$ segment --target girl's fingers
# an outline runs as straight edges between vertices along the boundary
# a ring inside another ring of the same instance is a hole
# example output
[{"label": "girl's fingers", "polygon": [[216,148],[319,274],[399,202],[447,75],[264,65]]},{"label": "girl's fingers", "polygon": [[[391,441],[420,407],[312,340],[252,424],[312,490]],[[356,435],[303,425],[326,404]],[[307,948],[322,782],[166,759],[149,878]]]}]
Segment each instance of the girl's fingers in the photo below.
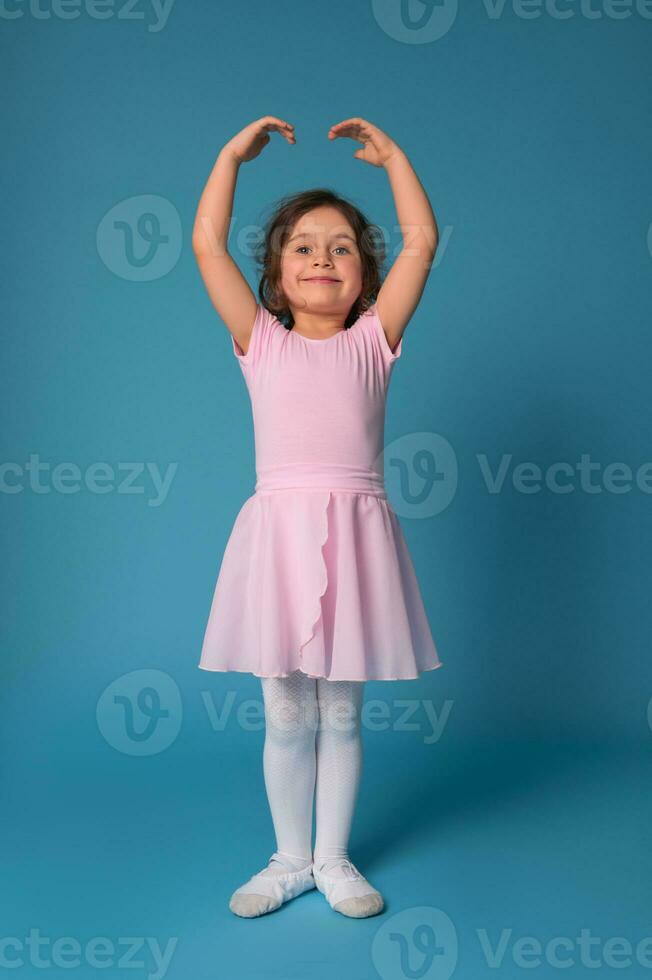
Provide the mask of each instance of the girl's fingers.
[{"label": "girl's fingers", "polygon": [[261,125],[262,130],[267,131],[277,131],[282,135],[290,142],[295,142],[294,125],[278,118],[268,116],[259,121]]},{"label": "girl's fingers", "polygon": [[360,117],[352,117],[342,121],[336,125],[338,126],[354,124],[363,125],[371,125],[368,121]]},{"label": "girl's fingers", "polygon": [[342,124],[331,128],[330,132],[333,132],[337,135],[349,135],[360,132],[369,132],[368,128],[357,124]]},{"label": "girl's fingers", "polygon": [[359,139],[362,138],[367,139],[371,138],[371,134],[369,131],[358,128],[344,128],[333,133],[334,137],[347,137],[355,139]]},{"label": "girl's fingers", "polygon": [[374,127],[362,120],[354,120],[346,120],[332,127],[329,131],[329,136],[332,132],[336,137],[350,137],[356,139],[372,139]]},{"label": "girl's fingers", "polygon": [[375,128],[371,123],[359,117],[355,117],[342,121],[330,128],[333,131],[346,127],[347,128],[364,128],[371,129]]},{"label": "girl's fingers", "polygon": [[268,116],[257,121],[263,128],[281,130],[279,129],[288,130],[294,130],[294,125],[276,117]]}]

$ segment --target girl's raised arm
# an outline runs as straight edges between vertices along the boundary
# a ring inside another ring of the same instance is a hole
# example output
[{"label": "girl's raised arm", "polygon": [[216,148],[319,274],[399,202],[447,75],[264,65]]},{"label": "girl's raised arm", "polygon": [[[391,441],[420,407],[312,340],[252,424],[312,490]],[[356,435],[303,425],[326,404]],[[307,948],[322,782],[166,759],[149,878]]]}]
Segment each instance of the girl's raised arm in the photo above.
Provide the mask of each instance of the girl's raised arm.
[{"label": "girl's raised arm", "polygon": [[228,236],[233,207],[235,187],[240,165],[255,158],[270,140],[269,131],[277,130],[291,143],[295,142],[293,125],[275,117],[266,116],[250,124],[228,142],[220,152],[199,201],[193,229],[192,246],[208,294],[219,315],[242,350],[246,354],[256,314],[257,300],[248,283],[228,251]]},{"label": "girl's raised arm", "polygon": [[383,167],[387,173],[393,194],[401,233],[403,237],[403,245],[378,293],[376,303],[378,315],[391,349],[395,348],[420,299],[432,266],[439,239],[437,223],[427,195],[406,155],[396,143],[377,126],[358,116],[332,126],[328,134],[330,139],[349,137],[364,144],[353,154],[356,158],[377,167]]}]

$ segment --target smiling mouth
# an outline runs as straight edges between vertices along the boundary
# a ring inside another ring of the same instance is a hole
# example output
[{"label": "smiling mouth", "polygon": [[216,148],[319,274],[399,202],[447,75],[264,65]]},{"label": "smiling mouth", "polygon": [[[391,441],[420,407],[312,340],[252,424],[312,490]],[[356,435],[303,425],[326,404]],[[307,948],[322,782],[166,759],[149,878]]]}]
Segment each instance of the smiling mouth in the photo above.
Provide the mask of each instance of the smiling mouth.
[{"label": "smiling mouth", "polygon": [[323,282],[338,282],[341,280],[334,279],[330,277],[311,277],[304,280],[304,281]]}]

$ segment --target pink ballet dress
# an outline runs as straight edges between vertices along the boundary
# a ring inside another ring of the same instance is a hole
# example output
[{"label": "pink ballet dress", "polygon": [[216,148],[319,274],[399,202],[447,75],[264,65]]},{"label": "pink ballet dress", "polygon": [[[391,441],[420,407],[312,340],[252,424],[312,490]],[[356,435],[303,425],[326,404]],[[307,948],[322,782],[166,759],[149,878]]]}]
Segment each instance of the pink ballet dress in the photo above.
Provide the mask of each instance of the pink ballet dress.
[{"label": "pink ballet dress", "polygon": [[351,327],[323,340],[303,337],[259,305],[246,355],[231,335],[233,352],[241,367],[252,405],[256,461],[256,487],[238,513],[224,551],[211,606],[198,666],[204,670],[248,672],[260,677],[284,677],[297,670],[311,677],[350,681],[415,679],[420,673],[441,666],[428,623],[410,554],[397,515],[387,500],[382,465],[386,394],[394,362],[401,356],[403,337],[392,352],[373,304]]}]

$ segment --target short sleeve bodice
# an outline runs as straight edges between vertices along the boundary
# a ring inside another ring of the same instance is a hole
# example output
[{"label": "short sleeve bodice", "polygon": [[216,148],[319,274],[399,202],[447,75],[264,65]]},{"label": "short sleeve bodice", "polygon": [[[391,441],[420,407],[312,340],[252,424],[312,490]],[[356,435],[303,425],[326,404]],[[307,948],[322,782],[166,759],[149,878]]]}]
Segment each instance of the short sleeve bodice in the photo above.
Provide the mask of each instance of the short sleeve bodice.
[{"label": "short sleeve bodice", "polygon": [[252,405],[256,459],[256,492],[291,487],[350,490],[385,495],[382,463],[386,396],[394,362],[401,356],[403,337],[393,351],[389,346],[374,303],[349,328],[323,340],[308,338],[288,329],[259,303],[246,355],[231,335],[232,349],[242,369]]}]

